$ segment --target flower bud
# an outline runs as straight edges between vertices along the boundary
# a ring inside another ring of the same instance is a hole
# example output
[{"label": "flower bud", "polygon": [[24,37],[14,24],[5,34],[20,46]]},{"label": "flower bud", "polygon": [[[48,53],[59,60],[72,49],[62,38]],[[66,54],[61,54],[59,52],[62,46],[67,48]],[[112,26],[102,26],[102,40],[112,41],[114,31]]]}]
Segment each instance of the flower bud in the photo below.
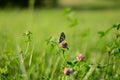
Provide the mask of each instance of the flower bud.
[{"label": "flower bud", "polygon": [[27,36],[31,34],[31,33],[28,29],[25,34],[27,35]]},{"label": "flower bud", "polygon": [[83,61],[85,58],[86,57],[82,54],[80,54],[76,57],[78,61]]},{"label": "flower bud", "polygon": [[66,41],[62,41],[60,44],[61,47],[66,48],[67,48],[68,45]]},{"label": "flower bud", "polygon": [[64,74],[68,75],[74,72],[75,71],[71,68],[65,68],[64,70]]}]

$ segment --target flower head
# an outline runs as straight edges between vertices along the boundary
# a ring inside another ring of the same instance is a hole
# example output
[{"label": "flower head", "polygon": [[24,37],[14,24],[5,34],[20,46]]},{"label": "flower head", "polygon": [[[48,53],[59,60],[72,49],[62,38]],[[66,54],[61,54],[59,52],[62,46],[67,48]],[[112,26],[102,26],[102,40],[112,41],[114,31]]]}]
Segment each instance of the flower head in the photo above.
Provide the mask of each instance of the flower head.
[{"label": "flower head", "polygon": [[66,41],[62,41],[60,44],[61,47],[66,48],[68,47],[68,45]]},{"label": "flower head", "polygon": [[32,34],[28,29],[25,33],[27,36],[31,34]]},{"label": "flower head", "polygon": [[85,55],[81,54],[80,54],[76,57],[78,61],[83,61],[85,59]]},{"label": "flower head", "polygon": [[65,68],[64,70],[64,74],[69,75],[75,71],[71,68]]}]

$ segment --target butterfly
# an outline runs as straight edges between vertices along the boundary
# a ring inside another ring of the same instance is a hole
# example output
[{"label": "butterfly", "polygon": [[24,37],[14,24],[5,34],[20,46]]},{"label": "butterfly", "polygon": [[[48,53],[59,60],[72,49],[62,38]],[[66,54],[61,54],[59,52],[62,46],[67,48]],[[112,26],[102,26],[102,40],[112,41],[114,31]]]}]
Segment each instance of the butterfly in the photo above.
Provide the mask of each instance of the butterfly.
[{"label": "butterfly", "polygon": [[64,32],[62,32],[59,39],[59,43],[60,43],[65,40],[65,36],[66,37]]}]

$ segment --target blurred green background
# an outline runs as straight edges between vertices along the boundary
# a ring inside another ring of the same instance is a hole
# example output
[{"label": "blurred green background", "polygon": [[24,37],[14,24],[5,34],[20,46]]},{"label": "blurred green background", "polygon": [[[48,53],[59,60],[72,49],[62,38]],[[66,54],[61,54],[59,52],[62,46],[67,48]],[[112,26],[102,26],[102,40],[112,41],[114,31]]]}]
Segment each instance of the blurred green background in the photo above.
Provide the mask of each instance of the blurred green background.
[{"label": "blurred green background", "polygon": [[[32,30],[33,33],[35,37],[34,37],[36,41],[34,42],[43,43],[44,39],[52,35],[58,36],[61,33],[59,32],[65,31],[67,35],[68,34],[73,34],[69,32],[71,32],[75,31],[77,35],[78,32],[79,37],[82,32],[84,32],[84,30],[90,29],[93,34],[90,35],[92,35],[97,33],[97,30],[105,29],[107,27],[111,26],[112,24],[119,23],[120,21],[120,0],[0,0],[0,29],[2,34],[12,35],[12,37],[18,35],[23,32],[27,30],[27,29]],[[72,18],[73,16],[78,18],[78,24],[76,28],[75,26],[75,30],[74,29],[69,27],[70,22],[66,19],[66,16],[64,10],[66,7],[71,9],[76,13],[72,14]]]},{"label": "blurred green background", "polygon": [[[71,44],[73,46],[73,51],[79,50],[81,47],[84,51],[85,50],[83,46],[82,48],[82,45],[86,44],[81,41],[78,40],[82,40],[82,37],[80,36],[87,35],[88,35],[88,38],[86,38],[91,40],[91,43],[88,42],[90,41],[86,41],[87,46],[88,44],[90,47],[93,41],[94,44],[96,40],[97,42],[97,33],[99,30],[103,30],[111,26],[112,25],[120,22],[120,0],[0,0],[0,27],[1,35],[4,37],[1,37],[1,41],[2,39],[4,41],[0,43],[5,45],[4,42],[5,41],[4,39],[8,37],[11,38],[14,45],[16,48],[16,43],[21,42],[22,42],[23,37],[21,34],[27,30],[30,30],[33,34],[33,39],[36,46],[41,46],[39,45],[45,46],[44,41],[51,36],[54,36],[58,38],[60,34],[62,31],[66,33],[68,41],[71,42],[75,35],[76,37],[77,38],[74,42],[75,44]],[[76,27],[71,28],[71,27],[68,25],[72,23],[68,21],[66,16],[70,16],[74,17],[78,19],[78,23]],[[69,8],[73,11],[73,14],[69,15],[66,15],[64,9]],[[43,50],[44,52],[44,49],[37,47],[35,48],[39,50],[39,51]],[[81,44],[79,45],[75,45],[77,44]]]},{"label": "blurred green background", "polygon": [[[53,36],[57,38],[59,38],[59,36],[62,31],[66,33],[68,41],[71,42],[74,37],[75,36],[76,38],[73,45],[72,42],[71,45],[75,47],[72,48],[74,52],[75,51],[81,49],[81,51],[84,50],[84,44],[91,46],[91,44],[94,44],[97,39],[98,34],[96,33],[100,30],[102,30],[106,29],[112,25],[120,22],[120,0],[0,0],[0,27],[1,35],[4,36],[0,38],[4,41],[2,43],[2,40],[1,43],[2,44],[6,45],[3,43],[5,41],[3,40],[8,37],[11,38],[14,45],[16,48],[16,43],[18,43],[22,42],[23,37],[22,34],[23,33],[27,30],[30,30],[33,34],[33,39],[36,46],[39,46],[35,48],[39,50],[37,51],[45,50],[41,48],[40,49],[40,45],[44,46],[45,48],[45,40],[51,36]],[[72,23],[66,18],[70,15],[66,15],[64,9],[65,9],[70,7],[73,12],[70,16],[74,17],[78,19],[78,25],[72,28],[68,25]],[[85,40],[87,41],[83,43],[82,40],[84,35],[87,35],[88,37],[87,39],[89,40],[90,38],[91,42],[90,44],[89,41]],[[81,45],[76,45],[76,44],[80,44]],[[105,48],[103,47],[101,46],[101,48]]]}]

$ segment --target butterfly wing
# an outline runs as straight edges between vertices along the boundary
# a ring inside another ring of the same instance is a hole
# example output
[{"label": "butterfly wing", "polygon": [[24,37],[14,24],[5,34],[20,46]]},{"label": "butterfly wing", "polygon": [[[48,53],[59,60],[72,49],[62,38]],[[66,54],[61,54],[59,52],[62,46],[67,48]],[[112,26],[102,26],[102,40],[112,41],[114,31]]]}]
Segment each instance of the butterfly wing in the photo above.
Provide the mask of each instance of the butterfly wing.
[{"label": "butterfly wing", "polygon": [[62,32],[59,39],[59,43],[60,43],[65,40],[65,36],[64,32]]}]

